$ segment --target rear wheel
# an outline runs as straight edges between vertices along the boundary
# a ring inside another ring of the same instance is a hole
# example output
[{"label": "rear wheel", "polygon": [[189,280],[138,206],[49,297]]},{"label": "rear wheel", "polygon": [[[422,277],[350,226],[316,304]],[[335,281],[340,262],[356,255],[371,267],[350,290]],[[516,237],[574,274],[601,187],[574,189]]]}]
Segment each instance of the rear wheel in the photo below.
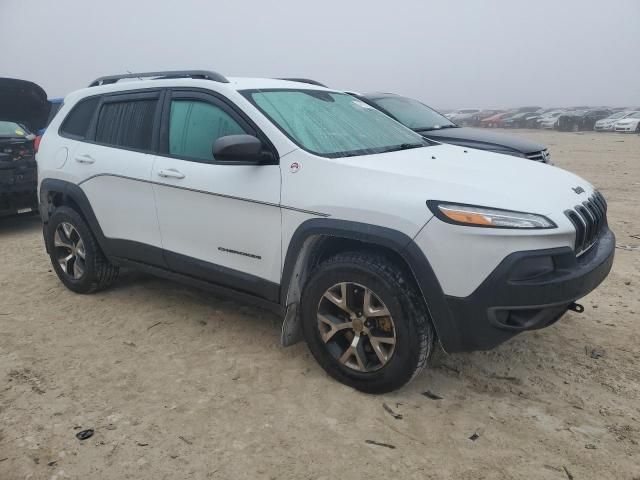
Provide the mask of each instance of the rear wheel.
[{"label": "rear wheel", "polygon": [[116,279],[119,269],[107,260],[85,221],[75,210],[64,206],[55,210],[44,231],[46,241],[49,247],[50,257],[54,270],[64,285],[71,290],[78,293],[90,293],[107,287]]},{"label": "rear wheel", "polygon": [[403,272],[382,256],[353,252],[339,254],[326,261],[316,268],[304,289],[301,310],[304,336],[312,354],[329,375],[341,382],[367,393],[382,393],[397,389],[415,377],[425,366],[434,344],[435,334],[423,299]]}]

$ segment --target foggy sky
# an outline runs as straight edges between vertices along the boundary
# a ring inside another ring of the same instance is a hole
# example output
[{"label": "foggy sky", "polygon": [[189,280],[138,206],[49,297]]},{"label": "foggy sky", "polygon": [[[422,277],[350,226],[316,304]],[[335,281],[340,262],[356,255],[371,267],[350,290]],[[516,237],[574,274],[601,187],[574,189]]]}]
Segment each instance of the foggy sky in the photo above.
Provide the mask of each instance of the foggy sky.
[{"label": "foggy sky", "polygon": [[401,0],[339,1],[251,0],[230,2],[195,0],[158,1],[134,0],[0,0],[0,76],[29,79],[44,87],[51,98],[85,86],[98,76],[116,73],[187,68],[212,69],[226,75],[273,77],[291,76],[310,77],[336,88],[358,91],[385,91],[408,95],[440,108],[477,107],[599,105],[640,106],[640,0],[475,0],[439,1]]}]

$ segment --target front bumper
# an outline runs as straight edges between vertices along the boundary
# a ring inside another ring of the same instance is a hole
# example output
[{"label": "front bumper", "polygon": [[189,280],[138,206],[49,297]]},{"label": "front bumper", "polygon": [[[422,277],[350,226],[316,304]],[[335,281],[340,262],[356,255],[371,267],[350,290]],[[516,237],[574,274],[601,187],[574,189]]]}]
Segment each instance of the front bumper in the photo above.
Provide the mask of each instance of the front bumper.
[{"label": "front bumper", "polygon": [[574,251],[568,247],[517,252],[506,257],[476,290],[467,297],[445,297],[452,324],[443,346],[446,351],[453,352],[491,349],[522,331],[542,328],[550,325],[559,319],[573,302],[594,290],[607,276],[612,266],[615,247],[615,235],[605,226],[594,245],[580,257],[576,257]]}]

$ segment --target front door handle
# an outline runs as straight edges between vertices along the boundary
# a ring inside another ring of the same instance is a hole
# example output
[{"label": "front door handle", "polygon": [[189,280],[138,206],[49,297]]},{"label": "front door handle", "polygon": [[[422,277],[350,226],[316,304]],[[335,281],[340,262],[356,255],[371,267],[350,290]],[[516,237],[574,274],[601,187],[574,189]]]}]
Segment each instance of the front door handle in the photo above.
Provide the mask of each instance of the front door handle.
[{"label": "front door handle", "polygon": [[184,179],[185,175],[177,170],[173,169],[165,169],[157,171],[160,177],[167,178]]},{"label": "front door handle", "polygon": [[76,162],[83,164],[91,164],[95,163],[95,159],[89,155],[87,154],[82,154],[75,157]]}]

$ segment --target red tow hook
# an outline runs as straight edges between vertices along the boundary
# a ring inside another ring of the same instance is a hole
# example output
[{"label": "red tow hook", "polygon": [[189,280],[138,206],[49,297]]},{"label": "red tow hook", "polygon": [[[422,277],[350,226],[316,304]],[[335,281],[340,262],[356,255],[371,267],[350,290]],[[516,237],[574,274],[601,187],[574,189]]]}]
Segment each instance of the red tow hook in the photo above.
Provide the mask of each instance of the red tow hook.
[{"label": "red tow hook", "polygon": [[583,313],[584,311],[584,306],[578,303],[574,302],[572,302],[568,307],[568,309],[577,313]]}]

